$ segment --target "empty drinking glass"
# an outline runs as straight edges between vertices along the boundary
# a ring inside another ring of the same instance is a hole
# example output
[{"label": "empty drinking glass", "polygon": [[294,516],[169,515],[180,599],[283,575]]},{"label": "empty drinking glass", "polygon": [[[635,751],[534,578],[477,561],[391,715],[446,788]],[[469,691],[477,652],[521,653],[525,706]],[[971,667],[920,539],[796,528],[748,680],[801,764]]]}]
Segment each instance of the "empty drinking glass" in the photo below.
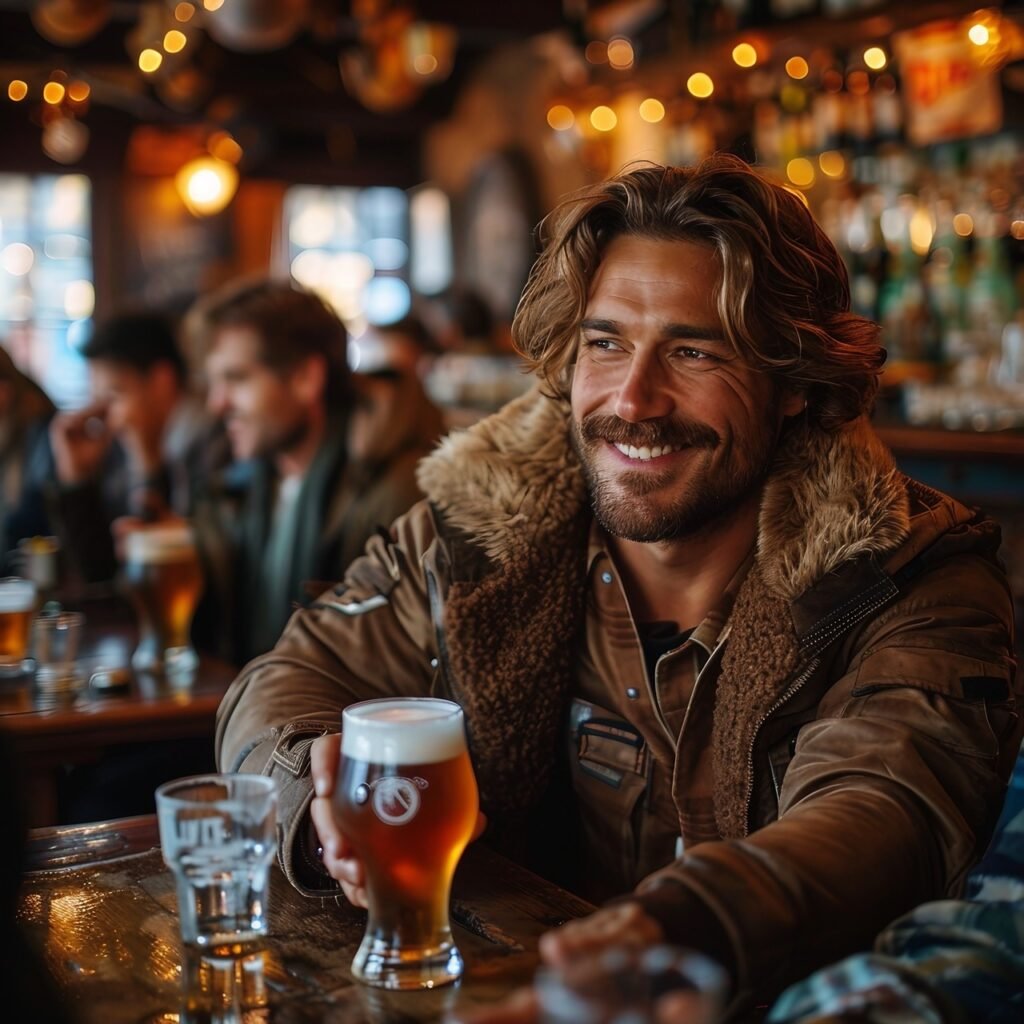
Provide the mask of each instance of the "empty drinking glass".
[{"label": "empty drinking glass", "polygon": [[269,870],[276,851],[277,786],[274,780],[263,776],[240,774],[195,776],[171,781],[155,790],[163,858],[176,877],[181,933],[184,944],[219,953],[239,954],[257,948],[268,929]]}]

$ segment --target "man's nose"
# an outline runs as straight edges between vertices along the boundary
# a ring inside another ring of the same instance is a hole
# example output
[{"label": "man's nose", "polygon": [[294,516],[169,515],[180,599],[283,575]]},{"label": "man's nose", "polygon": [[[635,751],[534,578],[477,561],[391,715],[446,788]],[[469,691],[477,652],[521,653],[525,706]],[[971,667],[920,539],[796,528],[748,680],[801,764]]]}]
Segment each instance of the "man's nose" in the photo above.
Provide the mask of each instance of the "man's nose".
[{"label": "man's nose", "polygon": [[614,411],[619,418],[629,422],[636,422],[668,416],[673,410],[673,402],[665,386],[664,370],[654,358],[639,358],[631,361],[624,378],[616,389]]}]

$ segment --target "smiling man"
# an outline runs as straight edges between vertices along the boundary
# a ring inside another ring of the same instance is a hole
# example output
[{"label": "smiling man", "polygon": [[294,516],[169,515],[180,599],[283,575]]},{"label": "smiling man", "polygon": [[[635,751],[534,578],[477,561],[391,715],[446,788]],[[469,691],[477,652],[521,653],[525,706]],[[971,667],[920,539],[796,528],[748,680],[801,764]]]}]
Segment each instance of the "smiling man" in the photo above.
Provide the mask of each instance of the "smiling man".
[{"label": "smiling man", "polygon": [[218,758],[223,769],[271,772],[282,782],[282,864],[294,883],[311,896],[339,886],[354,903],[365,903],[365,871],[331,813],[340,709],[353,700],[390,695],[446,695],[463,704],[490,842],[592,899],[616,904],[544,937],[541,953],[553,963],[615,943],[676,942],[715,955],[729,970],[735,1014],[840,953],[862,947],[893,916],[923,900],[956,892],[991,831],[1019,736],[1014,706],[1011,599],[997,557],[999,529],[981,515],[902,476],[867,422],[883,357],[877,326],[851,313],[845,267],[800,200],[729,156],[689,169],[650,167],[629,171],[565,201],[547,223],[547,242],[518,309],[513,335],[541,385],[472,429],[452,436],[419,469],[427,499],[372,542],[340,587],[294,619],[274,651],[247,668],[225,699],[218,722]]}]

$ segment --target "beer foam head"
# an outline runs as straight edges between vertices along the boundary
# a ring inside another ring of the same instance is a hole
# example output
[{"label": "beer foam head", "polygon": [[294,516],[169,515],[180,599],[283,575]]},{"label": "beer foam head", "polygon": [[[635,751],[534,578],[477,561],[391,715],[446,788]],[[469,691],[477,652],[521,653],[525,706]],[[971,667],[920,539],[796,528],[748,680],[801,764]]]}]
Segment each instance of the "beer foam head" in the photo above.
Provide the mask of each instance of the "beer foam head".
[{"label": "beer foam head", "polygon": [[126,553],[128,561],[149,564],[153,564],[179,561],[192,555],[194,551],[194,543],[189,525],[182,523],[170,525],[146,527],[131,531],[127,536]]},{"label": "beer foam head", "polygon": [[342,754],[353,759],[379,764],[429,764],[453,759],[466,750],[462,710],[458,705],[446,700],[431,698],[396,698],[366,701],[346,708],[343,713]]},{"label": "beer foam head", "polygon": [[31,580],[11,577],[0,580],[0,612],[8,613],[29,610],[34,607],[36,590],[35,585]]}]

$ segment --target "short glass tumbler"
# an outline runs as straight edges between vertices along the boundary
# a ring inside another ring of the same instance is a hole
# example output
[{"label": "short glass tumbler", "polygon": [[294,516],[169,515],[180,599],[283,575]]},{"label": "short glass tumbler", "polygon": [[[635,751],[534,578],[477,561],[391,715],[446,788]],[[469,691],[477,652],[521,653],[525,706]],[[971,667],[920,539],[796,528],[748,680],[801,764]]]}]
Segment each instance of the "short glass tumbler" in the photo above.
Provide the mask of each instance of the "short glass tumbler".
[{"label": "short glass tumbler", "polygon": [[257,947],[267,932],[270,866],[276,851],[277,783],[271,778],[249,774],[192,776],[165,783],[155,791],[163,857],[176,879],[182,940],[186,945],[221,953],[240,954]]},{"label": "short glass tumbler", "polygon": [[452,938],[449,917],[449,897],[454,870],[473,832],[478,814],[478,790],[467,750],[462,709],[451,701],[429,698],[400,698],[364,702],[345,708],[338,784],[335,789],[335,811],[341,830],[366,867],[369,916],[366,932],[352,965],[353,974],[367,984],[388,989],[432,988],[455,981],[463,974],[463,959]]}]

